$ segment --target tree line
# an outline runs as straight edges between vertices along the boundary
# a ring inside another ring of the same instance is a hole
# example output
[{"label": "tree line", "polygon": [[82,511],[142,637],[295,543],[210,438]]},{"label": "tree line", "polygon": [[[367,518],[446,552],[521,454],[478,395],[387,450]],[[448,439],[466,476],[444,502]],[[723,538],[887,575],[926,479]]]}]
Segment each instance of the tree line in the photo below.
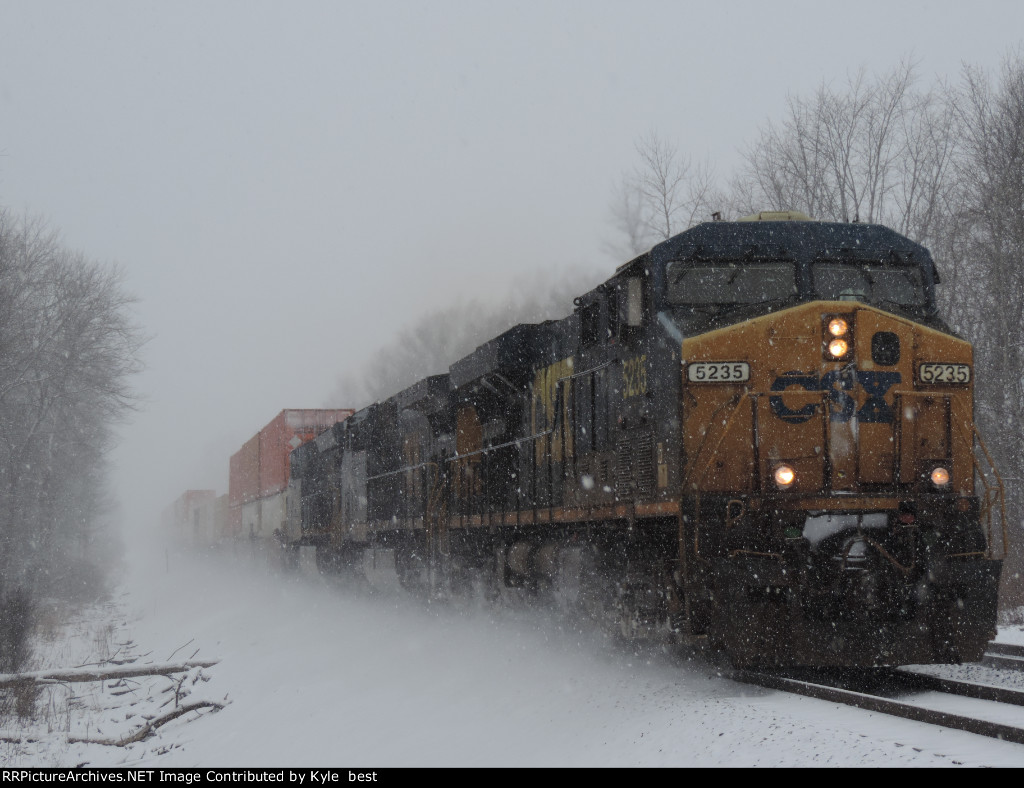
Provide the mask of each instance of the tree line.
[{"label": "tree line", "polygon": [[109,518],[112,501],[105,486],[108,453],[112,446],[114,425],[137,401],[128,379],[140,369],[139,351],[145,340],[130,311],[134,299],[124,290],[122,273],[115,267],[100,264],[62,246],[58,234],[39,218],[19,218],[0,208],[0,672],[13,672],[25,658],[25,635],[31,622],[33,605],[44,595],[59,594],[75,600],[101,591],[110,552]]}]

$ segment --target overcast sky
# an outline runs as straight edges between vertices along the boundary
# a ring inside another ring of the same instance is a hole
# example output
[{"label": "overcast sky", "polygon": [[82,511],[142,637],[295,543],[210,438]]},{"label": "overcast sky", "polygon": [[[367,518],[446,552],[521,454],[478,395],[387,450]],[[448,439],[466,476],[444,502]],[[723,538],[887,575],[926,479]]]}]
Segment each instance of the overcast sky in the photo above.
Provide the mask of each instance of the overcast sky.
[{"label": "overcast sky", "polygon": [[562,1],[313,2],[0,0],[0,206],[47,219],[71,249],[124,268],[128,289],[138,296],[138,322],[154,337],[144,353],[148,369],[136,383],[149,402],[125,429],[115,458],[133,522],[149,528],[162,508],[187,488],[227,489],[227,457],[282,409],[352,405],[327,399],[344,370],[359,367],[403,325],[459,296],[500,293],[510,281],[561,267],[611,272],[618,262],[605,253],[612,186],[635,161],[634,140],[652,130],[727,176],[767,118],[779,118],[788,92],[807,94],[824,80],[841,83],[850,71],[886,72],[906,57],[918,61],[920,79],[958,78],[964,62],[992,69],[1024,39],[1024,3],[995,1],[722,2]]}]

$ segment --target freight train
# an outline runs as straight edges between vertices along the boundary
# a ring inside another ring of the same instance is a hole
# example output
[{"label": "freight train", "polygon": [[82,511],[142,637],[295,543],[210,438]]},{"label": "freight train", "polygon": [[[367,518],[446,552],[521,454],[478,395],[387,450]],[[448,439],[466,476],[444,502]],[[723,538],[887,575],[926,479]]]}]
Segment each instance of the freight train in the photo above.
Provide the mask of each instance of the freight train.
[{"label": "freight train", "polygon": [[439,373],[356,412],[291,452],[287,518],[279,535],[288,550],[313,547],[322,570],[359,572],[375,585],[391,584],[431,596],[534,600],[595,623],[624,639],[708,650],[737,666],[869,666],[976,661],[994,634],[1001,561],[1006,542],[1001,483],[973,423],[973,348],[944,323],[935,304],[939,274],[928,249],[881,225],[819,222],[788,211],[703,223],[658,244],[576,299],[572,314],[560,320],[514,326]]}]

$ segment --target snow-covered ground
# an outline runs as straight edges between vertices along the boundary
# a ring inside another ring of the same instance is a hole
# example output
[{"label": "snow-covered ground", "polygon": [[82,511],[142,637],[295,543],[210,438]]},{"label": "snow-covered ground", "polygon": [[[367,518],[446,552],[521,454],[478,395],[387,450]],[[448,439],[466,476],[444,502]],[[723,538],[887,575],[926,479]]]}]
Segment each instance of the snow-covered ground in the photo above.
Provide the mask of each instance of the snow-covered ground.
[{"label": "snow-covered ground", "polygon": [[[283,578],[249,562],[194,556],[163,549],[134,557],[132,573],[110,603],[85,608],[69,627],[46,629],[33,668],[68,667],[114,659],[158,663],[189,659],[218,661],[216,665],[170,676],[51,686],[40,691],[41,720],[1,731],[22,743],[0,743],[0,763],[7,766],[256,767],[457,767],[1024,766],[1024,746],[732,682],[706,664],[624,654],[596,639],[565,631],[533,612],[489,612],[430,608],[403,598],[356,596],[311,575]],[[179,704],[199,701],[223,704],[194,711],[156,729],[148,739],[125,746],[80,742],[71,739],[119,739]],[[1000,639],[1024,643],[1024,631],[1001,630]]]}]

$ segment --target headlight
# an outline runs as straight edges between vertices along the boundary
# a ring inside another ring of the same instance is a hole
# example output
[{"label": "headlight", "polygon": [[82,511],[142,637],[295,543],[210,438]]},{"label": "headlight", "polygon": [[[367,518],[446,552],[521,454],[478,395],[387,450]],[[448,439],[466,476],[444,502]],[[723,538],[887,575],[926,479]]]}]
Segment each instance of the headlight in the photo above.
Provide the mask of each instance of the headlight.
[{"label": "headlight", "polygon": [[829,342],[828,347],[830,354],[837,359],[846,355],[849,349],[848,343],[845,340],[836,338]]},{"label": "headlight", "polygon": [[852,356],[854,341],[854,313],[838,315],[834,314],[822,314],[822,344],[823,358],[826,362],[845,361]]},{"label": "headlight", "polygon": [[831,335],[835,337],[840,337],[846,333],[848,329],[848,325],[845,319],[836,317],[830,320],[828,324],[828,330]]},{"label": "headlight", "polygon": [[795,480],[795,472],[789,465],[778,465],[773,472],[773,478],[777,486],[781,489],[787,489],[792,486]]},{"label": "headlight", "polygon": [[948,486],[950,482],[950,473],[948,469],[941,466],[937,466],[930,472],[930,481],[935,487],[940,488]]}]

